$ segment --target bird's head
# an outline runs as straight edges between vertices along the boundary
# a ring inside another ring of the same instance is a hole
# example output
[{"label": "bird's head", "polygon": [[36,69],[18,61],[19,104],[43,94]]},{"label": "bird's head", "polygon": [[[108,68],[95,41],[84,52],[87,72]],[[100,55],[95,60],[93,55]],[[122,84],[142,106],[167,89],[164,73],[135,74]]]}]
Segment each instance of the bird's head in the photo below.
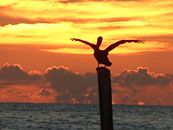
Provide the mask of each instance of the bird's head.
[{"label": "bird's head", "polygon": [[95,45],[99,48],[102,42],[103,39],[100,35],[97,39],[97,44]]}]

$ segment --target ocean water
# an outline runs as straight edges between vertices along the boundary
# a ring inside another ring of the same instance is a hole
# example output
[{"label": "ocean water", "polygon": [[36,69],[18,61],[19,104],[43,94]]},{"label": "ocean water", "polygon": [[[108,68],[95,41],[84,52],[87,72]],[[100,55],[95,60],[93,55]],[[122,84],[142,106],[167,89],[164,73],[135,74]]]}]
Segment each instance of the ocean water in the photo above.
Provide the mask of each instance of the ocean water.
[{"label": "ocean water", "polygon": [[[100,130],[100,124],[99,105],[74,104],[73,105],[67,104],[44,104],[22,103],[0,103],[0,130]],[[114,105],[113,108],[114,130],[173,130],[173,107],[159,106],[142,106]]]}]

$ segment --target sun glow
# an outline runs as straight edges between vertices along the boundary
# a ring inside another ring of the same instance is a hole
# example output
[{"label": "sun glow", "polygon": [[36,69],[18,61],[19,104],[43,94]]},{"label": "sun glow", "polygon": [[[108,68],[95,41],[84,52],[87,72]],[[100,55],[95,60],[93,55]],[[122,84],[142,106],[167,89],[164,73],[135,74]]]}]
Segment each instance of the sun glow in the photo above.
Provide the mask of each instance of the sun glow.
[{"label": "sun glow", "polygon": [[138,101],[138,105],[142,106],[143,104],[144,106],[144,102],[140,101],[139,103]]}]

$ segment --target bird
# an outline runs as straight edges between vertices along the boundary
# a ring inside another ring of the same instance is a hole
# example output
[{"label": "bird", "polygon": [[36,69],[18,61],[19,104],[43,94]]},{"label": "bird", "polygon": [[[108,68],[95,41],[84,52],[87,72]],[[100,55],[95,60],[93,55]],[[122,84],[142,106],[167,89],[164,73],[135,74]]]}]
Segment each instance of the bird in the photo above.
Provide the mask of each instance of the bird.
[{"label": "bird", "polygon": [[95,44],[91,43],[87,41],[76,38],[71,38],[72,41],[78,41],[90,46],[94,51],[94,56],[98,63],[98,67],[97,65],[98,68],[100,64],[102,64],[108,67],[109,66],[113,65],[112,64],[109,59],[108,56],[109,52],[120,45],[121,44],[123,44],[129,42],[141,43],[143,41],[139,40],[120,40],[112,44],[105,49],[104,50],[100,50],[99,47],[100,47],[102,43],[103,37],[99,36],[97,39],[97,43]]}]

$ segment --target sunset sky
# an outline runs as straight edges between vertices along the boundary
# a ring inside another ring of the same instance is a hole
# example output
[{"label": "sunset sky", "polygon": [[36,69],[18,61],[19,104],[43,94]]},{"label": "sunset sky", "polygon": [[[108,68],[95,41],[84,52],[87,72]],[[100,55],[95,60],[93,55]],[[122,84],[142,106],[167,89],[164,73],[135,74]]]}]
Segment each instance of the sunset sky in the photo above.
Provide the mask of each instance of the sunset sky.
[{"label": "sunset sky", "polygon": [[173,53],[173,0],[5,0],[0,2],[0,102],[20,102],[71,103],[98,103],[97,80],[96,69],[97,63],[93,56],[93,50],[89,47],[79,42],[70,41],[70,38],[79,38],[88,41],[92,43],[96,43],[97,37],[102,36],[103,38],[102,49],[119,40],[126,39],[136,39],[143,40],[145,43],[127,43],[122,45],[110,52],[109,58],[113,64],[109,69],[111,70],[112,80],[113,104],[120,104],[158,105],[173,105],[173,63],[172,59]]}]

